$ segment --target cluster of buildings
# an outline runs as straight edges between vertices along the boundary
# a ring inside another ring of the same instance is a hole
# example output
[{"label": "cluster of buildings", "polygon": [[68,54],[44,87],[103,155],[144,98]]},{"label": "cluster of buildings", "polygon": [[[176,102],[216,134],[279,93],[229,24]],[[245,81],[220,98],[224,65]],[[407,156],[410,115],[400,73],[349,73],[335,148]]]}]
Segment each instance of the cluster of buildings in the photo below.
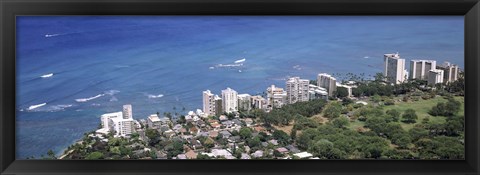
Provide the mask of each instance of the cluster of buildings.
[{"label": "cluster of buildings", "polygon": [[384,54],[384,75],[388,83],[399,84],[409,79],[426,80],[429,85],[434,85],[440,83],[449,83],[457,80],[459,75],[459,66],[446,62],[442,65],[437,65],[436,60],[420,60],[416,59],[410,61],[410,72],[405,67],[405,59],[400,57],[401,56],[397,53],[393,54]]},{"label": "cluster of buildings", "polygon": [[249,94],[238,94],[238,92],[230,88],[221,91],[221,96],[213,94],[210,90],[203,91],[203,111],[206,116],[218,116],[224,113],[236,112],[240,110],[261,109],[268,111],[274,108],[279,108],[286,104],[292,104],[298,102],[303,102],[316,99],[323,99],[328,100],[328,97],[333,97],[338,87],[342,87],[347,89],[349,98],[352,94],[352,88],[355,88],[354,82],[346,85],[338,83],[334,77],[325,73],[320,73],[317,77],[317,84],[310,84],[310,80],[306,79],[302,79],[299,77],[290,77],[285,83],[285,88],[278,87],[274,85],[269,86],[266,90],[266,98],[259,95],[253,96]]},{"label": "cluster of buildings", "polygon": [[121,136],[125,137],[130,135],[135,132],[135,128],[140,126],[139,125],[137,121],[133,119],[132,112],[132,106],[129,104],[123,106],[123,110],[118,112],[103,114],[101,117],[101,122],[102,128],[96,131],[96,133],[104,134],[113,133],[115,138],[116,137],[121,137]]}]

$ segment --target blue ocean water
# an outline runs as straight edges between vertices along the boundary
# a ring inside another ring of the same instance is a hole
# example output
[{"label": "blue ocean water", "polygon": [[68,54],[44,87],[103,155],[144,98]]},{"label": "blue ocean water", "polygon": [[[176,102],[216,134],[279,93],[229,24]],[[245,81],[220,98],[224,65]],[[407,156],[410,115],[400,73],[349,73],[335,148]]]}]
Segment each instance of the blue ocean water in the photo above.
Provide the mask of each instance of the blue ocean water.
[{"label": "blue ocean water", "polygon": [[[464,16],[391,16],[387,17],[371,16],[172,16],[68,16],[18,16],[17,21],[17,102],[16,131],[17,159],[43,155],[50,149],[59,154],[69,145],[81,138],[84,133],[95,129],[100,122],[100,114],[120,111],[123,104],[133,104],[134,118],[139,119],[156,112],[172,112],[185,113],[190,110],[201,109],[202,90],[210,89],[218,95],[223,88],[230,87],[241,93],[257,94],[263,92],[271,83],[284,88],[284,78],[291,76],[314,79],[319,72],[336,73],[364,73],[368,76],[382,71],[383,54],[397,52],[406,59],[434,59],[441,63],[446,60],[464,67]],[[246,59],[244,66],[232,68],[214,67],[218,64],[230,64],[242,58]]]}]

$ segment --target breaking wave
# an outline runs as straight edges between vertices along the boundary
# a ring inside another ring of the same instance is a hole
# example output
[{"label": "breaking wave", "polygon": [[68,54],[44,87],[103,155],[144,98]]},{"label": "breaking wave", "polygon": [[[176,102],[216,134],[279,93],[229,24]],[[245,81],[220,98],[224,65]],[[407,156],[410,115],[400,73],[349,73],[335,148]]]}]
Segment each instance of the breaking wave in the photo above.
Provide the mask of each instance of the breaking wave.
[{"label": "breaking wave", "polygon": [[160,98],[164,96],[163,94],[156,95],[148,94],[148,98],[154,99],[155,98]]},{"label": "breaking wave", "polygon": [[46,105],[48,103],[40,103],[42,104],[32,105],[26,109],[30,111],[35,109]]},{"label": "breaking wave", "polygon": [[104,96],[106,94],[99,94],[97,95],[92,97],[86,98],[77,99],[74,101],[81,102],[85,102],[96,99],[97,98]]}]

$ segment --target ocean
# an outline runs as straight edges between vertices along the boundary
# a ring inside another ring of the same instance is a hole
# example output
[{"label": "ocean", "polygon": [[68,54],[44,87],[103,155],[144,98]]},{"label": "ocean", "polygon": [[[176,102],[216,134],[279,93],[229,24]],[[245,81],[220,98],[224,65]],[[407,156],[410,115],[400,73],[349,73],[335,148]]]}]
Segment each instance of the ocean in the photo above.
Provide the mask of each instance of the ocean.
[{"label": "ocean", "polygon": [[[16,109],[16,157],[21,160],[31,156],[39,157],[51,149],[58,155],[67,147],[82,137],[83,133],[95,130],[100,123],[100,114],[121,111],[123,104],[132,104],[134,119],[146,118],[149,114],[169,112],[182,114],[202,108],[202,91],[209,89],[216,94],[229,87],[240,93],[261,94],[270,85],[285,86],[285,79],[294,76],[313,80],[318,73],[343,74],[352,73],[370,76],[382,71],[383,53],[397,53],[408,61],[412,59],[435,59],[439,65],[445,61],[464,66],[464,16],[459,16],[17,16]],[[242,58],[246,59],[241,67],[222,67],[218,64],[229,65]]]}]

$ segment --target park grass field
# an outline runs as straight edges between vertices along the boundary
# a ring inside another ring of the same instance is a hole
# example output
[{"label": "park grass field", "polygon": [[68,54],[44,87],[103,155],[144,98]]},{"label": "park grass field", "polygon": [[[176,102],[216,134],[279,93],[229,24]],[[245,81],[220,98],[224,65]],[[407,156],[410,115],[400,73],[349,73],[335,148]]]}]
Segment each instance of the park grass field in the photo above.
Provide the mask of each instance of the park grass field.
[{"label": "park grass field", "polygon": [[[417,122],[410,124],[399,122],[401,124],[402,128],[406,130],[410,130],[416,123],[421,123],[424,118],[428,117],[431,123],[442,123],[446,122],[446,117],[440,116],[431,116],[428,112],[432,107],[436,105],[440,102],[447,102],[447,99],[442,97],[438,96],[437,97],[425,100],[420,98],[418,101],[413,101],[403,102],[400,97],[396,97],[395,101],[398,101],[394,104],[396,105],[386,106],[383,107],[384,112],[391,109],[396,109],[403,114],[405,110],[410,109],[414,109],[418,117]],[[348,129],[356,130],[361,127],[364,127],[365,124],[366,123],[358,120],[354,120],[349,123]],[[460,111],[457,115],[464,115],[464,97],[457,96],[453,98],[461,103]],[[371,103],[373,102],[368,102]]]}]

